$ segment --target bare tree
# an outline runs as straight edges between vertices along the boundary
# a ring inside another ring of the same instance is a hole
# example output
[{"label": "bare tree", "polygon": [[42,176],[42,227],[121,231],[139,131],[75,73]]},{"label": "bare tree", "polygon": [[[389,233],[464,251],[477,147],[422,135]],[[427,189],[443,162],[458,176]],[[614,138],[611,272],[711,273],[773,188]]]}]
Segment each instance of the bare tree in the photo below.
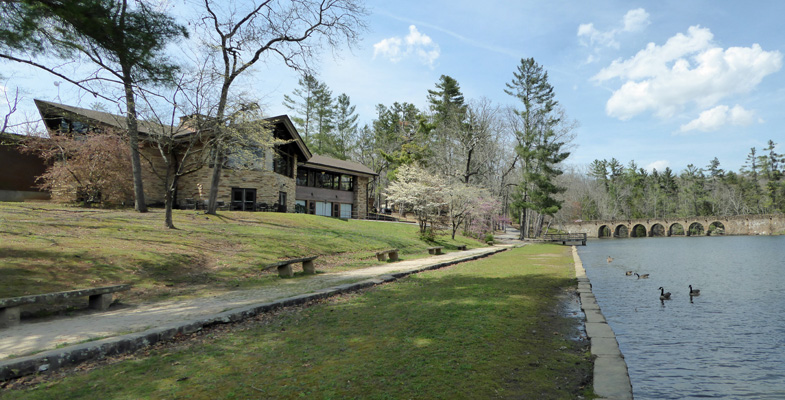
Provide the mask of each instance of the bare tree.
[{"label": "bare tree", "polygon": [[222,81],[215,117],[218,122],[215,134],[213,169],[209,198],[208,213],[215,214],[222,167],[227,153],[222,126],[226,116],[226,110],[231,87],[244,72],[268,55],[279,56],[288,67],[300,70],[308,70],[310,62],[321,47],[337,48],[342,42],[351,45],[357,42],[359,33],[365,29],[363,18],[366,12],[360,0],[299,0],[225,1],[204,0],[205,12],[199,24],[203,30],[205,42],[217,51],[220,62],[215,68]]}]

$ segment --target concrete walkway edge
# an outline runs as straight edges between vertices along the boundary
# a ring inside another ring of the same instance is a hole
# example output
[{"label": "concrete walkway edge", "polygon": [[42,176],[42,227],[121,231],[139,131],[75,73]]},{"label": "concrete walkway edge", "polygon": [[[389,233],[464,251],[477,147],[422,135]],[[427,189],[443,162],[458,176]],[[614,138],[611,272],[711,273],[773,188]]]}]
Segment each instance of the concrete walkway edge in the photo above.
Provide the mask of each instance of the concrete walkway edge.
[{"label": "concrete walkway edge", "polygon": [[300,305],[313,300],[323,299],[340,294],[358,291],[376,285],[394,281],[411,274],[442,268],[459,263],[487,257],[506,250],[511,247],[502,247],[483,253],[425,266],[421,268],[382,275],[354,283],[340,285],[270,302],[241,307],[207,317],[149,329],[145,331],[88,342],[23,357],[0,361],[0,381],[10,380],[41,372],[52,371],[84,362],[132,352],[173,338],[179,334],[190,334],[212,325],[236,322],[284,307]]},{"label": "concrete walkway edge", "polygon": [[621,353],[613,330],[607,323],[591,290],[591,283],[587,277],[576,247],[573,245],[572,249],[576,275],[578,282],[578,291],[582,308],[586,317],[585,323],[587,335],[591,342],[591,352],[594,357],[594,379],[593,383],[594,391],[601,399],[633,399],[632,387],[624,357]]}]

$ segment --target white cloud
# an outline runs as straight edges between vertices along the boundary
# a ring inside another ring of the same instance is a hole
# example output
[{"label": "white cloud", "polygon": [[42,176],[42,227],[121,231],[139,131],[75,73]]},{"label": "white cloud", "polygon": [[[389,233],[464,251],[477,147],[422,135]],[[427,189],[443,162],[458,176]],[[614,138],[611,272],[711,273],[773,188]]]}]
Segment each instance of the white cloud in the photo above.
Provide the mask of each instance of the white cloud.
[{"label": "white cloud", "polygon": [[649,15],[643,8],[628,11],[623,20],[624,22],[624,31],[629,32],[634,32],[642,30],[650,24]]},{"label": "white cloud", "polygon": [[650,24],[649,19],[649,14],[642,8],[628,11],[623,18],[621,28],[617,28],[606,31],[602,31],[594,27],[594,23],[581,24],[578,28],[577,36],[582,39],[588,39],[588,42],[582,41],[585,46],[593,47],[597,46],[619,48],[619,44],[616,39],[618,35],[624,32],[635,32],[640,31]]},{"label": "white cloud", "polygon": [[411,56],[415,57],[425,64],[432,68],[440,55],[440,47],[430,37],[418,31],[415,25],[409,25],[409,33],[405,38],[395,37],[384,39],[374,45],[374,58],[379,55],[395,63]]},{"label": "white cloud", "polygon": [[401,39],[396,37],[384,39],[378,43],[374,44],[374,57],[381,55],[386,58],[393,62],[397,62],[401,60],[402,56],[401,51]]},{"label": "white cloud", "polygon": [[680,127],[680,132],[687,132],[696,130],[704,132],[716,131],[724,126],[730,125],[737,126],[747,126],[757,122],[763,122],[759,119],[757,119],[754,111],[747,110],[738,105],[731,108],[725,105],[720,105],[702,112],[698,118]]},{"label": "white cloud", "polygon": [[645,166],[645,171],[646,169],[649,173],[656,169],[659,173],[663,171],[668,167],[670,166],[670,165],[669,161],[665,160],[659,160],[651,163]]},{"label": "white cloud", "polygon": [[680,33],[670,38],[661,46],[650,43],[634,56],[626,60],[616,60],[592,78],[596,83],[616,79],[624,81],[619,89],[615,91],[606,104],[607,115],[625,120],[647,111],[651,111],[661,118],[671,117],[689,104],[705,109],[730,96],[751,92],[768,75],[780,70],[782,66],[782,54],[778,51],[765,51],[757,44],[747,47],[733,47],[725,49],[714,46],[712,42],[713,36],[709,29],[695,26],[689,28],[686,35]]}]

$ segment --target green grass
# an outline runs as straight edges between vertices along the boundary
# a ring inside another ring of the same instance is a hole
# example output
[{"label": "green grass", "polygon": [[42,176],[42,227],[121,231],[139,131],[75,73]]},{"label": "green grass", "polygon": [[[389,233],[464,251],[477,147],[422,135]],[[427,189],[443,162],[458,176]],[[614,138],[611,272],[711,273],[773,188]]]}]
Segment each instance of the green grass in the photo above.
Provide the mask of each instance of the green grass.
[{"label": "green grass", "polygon": [[331,299],[306,308],[291,309],[233,328],[204,332],[196,339],[138,354],[135,358],[22,390],[5,390],[4,398],[77,399],[130,399],[153,398],[212,399],[216,398],[315,399],[405,399],[414,398],[469,399],[494,398],[573,399],[580,395],[591,397],[591,388],[582,386],[590,381],[592,362],[584,343],[573,341],[577,323],[557,312],[560,294],[575,285],[571,254],[568,247],[549,245],[530,245],[484,259],[416,275],[360,293]]},{"label": "green grass", "polygon": [[[0,291],[2,298],[123,283],[134,284],[133,290],[118,296],[133,301],[155,299],[163,297],[205,295],[222,290],[257,287],[280,282],[274,270],[262,273],[259,267],[281,259],[318,255],[317,271],[326,272],[365,267],[379,263],[374,254],[377,250],[400,247],[402,259],[427,257],[426,248],[434,244],[418,239],[417,226],[370,221],[344,220],[299,214],[222,212],[216,217],[193,211],[174,210],[174,223],[180,229],[170,230],[163,228],[163,210],[155,209],[143,214],[128,210],[85,209],[46,203],[0,203],[0,275]],[[452,250],[461,243],[475,248],[483,245],[469,238],[444,236],[437,237],[436,244]]]}]

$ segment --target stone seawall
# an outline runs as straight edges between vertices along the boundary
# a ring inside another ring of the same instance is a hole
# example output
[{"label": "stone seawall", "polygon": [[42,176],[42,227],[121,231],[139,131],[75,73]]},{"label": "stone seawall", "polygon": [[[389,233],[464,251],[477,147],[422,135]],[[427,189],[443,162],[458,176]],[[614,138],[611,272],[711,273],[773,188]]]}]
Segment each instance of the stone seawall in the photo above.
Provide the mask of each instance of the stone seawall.
[{"label": "stone seawall", "polygon": [[620,351],[614,332],[607,323],[591,290],[591,283],[587,277],[576,247],[572,248],[581,307],[586,317],[585,323],[587,335],[591,342],[591,352],[595,359],[594,363],[593,382],[594,392],[603,399],[633,399],[632,388],[625,360]]}]

